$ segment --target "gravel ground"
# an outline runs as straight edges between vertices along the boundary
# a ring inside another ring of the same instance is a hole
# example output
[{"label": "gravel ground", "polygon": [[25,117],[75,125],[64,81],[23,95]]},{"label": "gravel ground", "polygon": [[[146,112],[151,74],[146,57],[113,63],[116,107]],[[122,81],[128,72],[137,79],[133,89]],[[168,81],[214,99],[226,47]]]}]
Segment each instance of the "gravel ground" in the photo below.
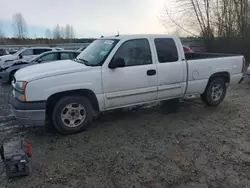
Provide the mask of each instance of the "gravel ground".
[{"label": "gravel ground", "polygon": [[[187,101],[182,102],[179,113],[167,115],[162,112],[159,107],[143,108],[136,112],[116,112],[101,116],[90,129],[80,134],[69,136],[63,136],[53,133],[47,133],[41,129],[32,129],[16,132],[25,134],[25,137],[33,143],[33,156],[32,161],[33,171],[32,176],[9,180],[0,179],[0,187],[49,187],[53,188],[76,187],[146,187],[211,188],[223,188],[250,187],[250,120],[249,116],[250,110],[250,79],[246,79],[242,84],[230,89],[224,102],[218,108],[207,108],[199,100]],[[1,108],[3,115],[8,115],[9,110],[6,106],[7,101],[0,101]],[[1,90],[7,93],[9,89],[7,87]]]}]

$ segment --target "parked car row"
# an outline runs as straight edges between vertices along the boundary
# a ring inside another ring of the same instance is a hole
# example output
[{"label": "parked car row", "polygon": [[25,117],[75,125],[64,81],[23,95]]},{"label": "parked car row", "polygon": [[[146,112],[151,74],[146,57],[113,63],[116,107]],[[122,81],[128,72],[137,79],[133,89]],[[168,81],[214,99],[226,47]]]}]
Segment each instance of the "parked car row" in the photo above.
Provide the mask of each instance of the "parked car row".
[{"label": "parked car row", "polygon": [[[90,126],[93,119],[93,114],[110,110],[149,103],[181,98],[187,96],[200,94],[202,102],[209,106],[217,106],[223,101],[227,91],[228,86],[239,83],[243,80],[243,76],[246,71],[245,61],[242,55],[215,54],[207,53],[196,53],[183,45],[178,37],[165,35],[127,35],[125,36],[105,37],[95,40],[75,58],[47,63],[38,63],[42,56],[36,60],[34,65],[20,69],[14,74],[12,83],[14,96],[11,101],[12,108],[15,115],[23,125],[42,126],[49,120],[61,134],[73,134],[83,130]],[[62,59],[62,50],[61,54],[57,55],[58,59]]]},{"label": "parked car row", "polygon": [[12,61],[21,59],[25,60],[29,60],[41,54],[42,53],[49,51],[57,50],[58,49],[47,47],[33,47],[31,48],[24,48],[20,50],[13,54],[5,55],[0,57],[0,65],[1,67],[8,63]]},{"label": "parked car row", "polygon": [[57,50],[53,50],[51,51],[45,52],[28,60],[24,58],[12,61],[5,62],[5,63],[1,65],[0,74],[0,81],[3,83],[11,83],[13,80],[15,72],[20,69],[25,67],[41,63],[43,63],[60,60],[71,59],[75,59],[80,53],[79,51],[63,50],[55,51]]}]

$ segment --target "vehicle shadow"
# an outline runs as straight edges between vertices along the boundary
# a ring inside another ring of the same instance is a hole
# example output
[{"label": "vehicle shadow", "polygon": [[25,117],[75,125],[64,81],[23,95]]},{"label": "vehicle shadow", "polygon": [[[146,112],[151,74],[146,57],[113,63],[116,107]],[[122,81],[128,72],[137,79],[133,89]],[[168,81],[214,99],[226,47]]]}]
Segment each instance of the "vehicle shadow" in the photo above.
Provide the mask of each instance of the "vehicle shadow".
[{"label": "vehicle shadow", "polygon": [[[101,114],[94,120],[89,128],[82,132],[90,132],[96,129],[98,129],[102,126],[108,126],[112,124],[119,124],[122,122],[127,122],[131,123],[139,121],[142,121],[146,119],[155,119],[158,121],[159,119],[167,117],[172,120],[177,119],[187,119],[191,118],[195,119],[200,119],[209,115],[211,115],[224,107],[207,107],[198,99],[189,100],[181,101],[179,105],[179,109],[171,113],[165,111],[165,104],[159,104],[161,103],[136,108],[120,109],[115,110]],[[51,124],[46,125],[48,126],[42,127],[22,127],[22,131],[29,135],[33,135],[45,137],[63,137],[63,135],[59,134]]]}]

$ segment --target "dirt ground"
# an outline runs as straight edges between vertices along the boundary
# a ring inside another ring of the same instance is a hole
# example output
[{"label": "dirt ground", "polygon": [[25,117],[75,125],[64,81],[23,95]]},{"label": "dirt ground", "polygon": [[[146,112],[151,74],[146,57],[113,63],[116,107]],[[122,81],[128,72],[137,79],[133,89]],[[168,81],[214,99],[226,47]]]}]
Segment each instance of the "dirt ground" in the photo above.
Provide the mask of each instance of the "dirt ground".
[{"label": "dirt ground", "polygon": [[[7,120],[3,118],[10,113],[9,108],[7,107],[10,89],[6,86],[1,88],[2,94],[0,101],[2,117],[6,125],[2,124],[2,131],[0,136],[13,135],[17,137],[22,135],[33,143],[33,153],[32,162],[33,172],[29,177],[7,180],[2,176],[0,180],[0,187],[46,187],[56,188],[77,187],[106,187],[110,188],[117,187],[143,187],[208,188],[238,188],[250,187],[250,98],[250,79],[246,79],[242,84],[230,89],[224,102],[218,108],[207,108],[199,100],[185,101],[181,103],[181,107],[178,113],[167,115],[158,107],[142,108],[136,112],[116,112],[101,116],[90,129],[80,134],[69,136],[62,136],[55,133],[47,133],[40,128],[34,129],[16,129],[17,122],[8,116]],[[10,130],[13,125],[14,132],[6,134],[6,130]]]}]

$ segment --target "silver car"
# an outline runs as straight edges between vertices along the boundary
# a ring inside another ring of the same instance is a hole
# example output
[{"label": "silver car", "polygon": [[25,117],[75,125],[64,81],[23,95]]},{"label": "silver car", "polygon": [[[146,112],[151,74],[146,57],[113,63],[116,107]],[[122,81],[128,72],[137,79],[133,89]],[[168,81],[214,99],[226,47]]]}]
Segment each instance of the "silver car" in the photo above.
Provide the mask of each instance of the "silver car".
[{"label": "silver car", "polygon": [[36,57],[28,61],[29,60],[18,60],[10,62],[9,62],[3,66],[1,66],[0,73],[0,83],[11,83],[13,79],[13,77],[16,71],[20,69],[28,66],[33,65],[40,63],[44,63],[54,61],[69,59],[74,59],[81,53],[78,51],[65,50],[62,50],[58,51],[52,51],[43,53]]}]

